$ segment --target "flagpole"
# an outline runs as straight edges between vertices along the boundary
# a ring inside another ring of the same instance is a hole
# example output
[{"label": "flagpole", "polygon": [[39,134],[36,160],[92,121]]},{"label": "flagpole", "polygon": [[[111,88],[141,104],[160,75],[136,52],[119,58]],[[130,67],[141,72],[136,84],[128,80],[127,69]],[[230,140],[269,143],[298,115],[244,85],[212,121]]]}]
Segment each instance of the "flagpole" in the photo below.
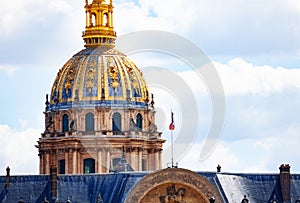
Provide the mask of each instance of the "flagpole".
[{"label": "flagpole", "polygon": [[171,167],[173,168],[177,167],[176,168],[178,167],[174,165],[174,148],[173,135],[173,131],[175,128],[174,119],[174,115],[172,111],[172,108],[171,111],[171,124],[169,125],[169,129],[171,132],[171,165],[172,163]]},{"label": "flagpole", "polygon": [[172,168],[174,168],[173,155],[173,132],[171,129],[171,160]]}]

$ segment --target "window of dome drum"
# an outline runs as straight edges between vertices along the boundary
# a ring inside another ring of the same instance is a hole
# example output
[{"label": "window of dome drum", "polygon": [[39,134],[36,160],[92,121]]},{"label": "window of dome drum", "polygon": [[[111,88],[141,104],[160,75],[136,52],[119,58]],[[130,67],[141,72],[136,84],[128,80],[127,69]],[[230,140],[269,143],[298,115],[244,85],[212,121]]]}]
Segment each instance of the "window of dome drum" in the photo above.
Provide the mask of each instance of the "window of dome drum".
[{"label": "window of dome drum", "polygon": [[69,131],[69,116],[66,114],[64,114],[62,120],[62,129],[63,127],[62,131],[65,132]]},{"label": "window of dome drum", "polygon": [[90,132],[94,131],[94,115],[93,113],[90,113],[86,114],[86,121],[85,119],[86,123],[85,123],[86,125],[86,131]]}]

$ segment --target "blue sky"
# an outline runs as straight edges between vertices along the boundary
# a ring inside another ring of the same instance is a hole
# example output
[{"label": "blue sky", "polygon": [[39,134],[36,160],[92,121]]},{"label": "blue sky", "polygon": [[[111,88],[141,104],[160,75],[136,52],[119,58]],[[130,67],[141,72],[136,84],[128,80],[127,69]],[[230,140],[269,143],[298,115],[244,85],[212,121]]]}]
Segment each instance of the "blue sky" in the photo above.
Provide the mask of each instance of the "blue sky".
[{"label": "blue sky", "polygon": [[[194,161],[199,159],[199,153],[211,116],[209,99],[203,88],[193,84],[193,74],[189,71],[178,73],[188,82],[197,98],[200,115],[199,136],[188,154],[180,162],[181,166],[196,170],[215,170],[216,165],[221,163],[224,171],[238,172],[277,172],[280,164],[289,162],[292,166],[292,172],[299,173],[300,169],[298,143],[300,143],[300,110],[299,106],[300,102],[300,3],[296,0],[267,0],[259,1],[229,0],[225,1],[215,0],[206,1],[202,0],[178,1],[139,0],[135,1],[123,0],[115,0],[115,29],[119,35],[142,30],[153,29],[176,33],[192,41],[210,57],[219,74],[224,87],[226,103],[226,119],[221,139],[211,156],[203,161]],[[43,129],[43,115],[45,96],[50,90],[57,72],[72,55],[84,48],[81,33],[85,27],[84,0],[15,0],[13,4],[4,0],[0,2],[0,92],[1,96],[0,115],[0,160],[0,174],[5,172],[6,165],[10,165],[13,173],[38,173],[38,160],[37,151],[34,147]],[[152,65],[163,67],[171,67],[176,61],[146,54],[132,57],[140,67]],[[165,108],[165,104],[157,102],[158,109]],[[176,115],[180,118],[180,107],[175,107],[178,111]]]}]

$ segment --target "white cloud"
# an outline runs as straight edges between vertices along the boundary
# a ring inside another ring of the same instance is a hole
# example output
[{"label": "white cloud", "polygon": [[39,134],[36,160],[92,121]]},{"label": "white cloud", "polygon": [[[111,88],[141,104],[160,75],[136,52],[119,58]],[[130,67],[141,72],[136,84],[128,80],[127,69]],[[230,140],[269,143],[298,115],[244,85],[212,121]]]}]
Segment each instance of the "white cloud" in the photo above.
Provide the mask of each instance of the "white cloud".
[{"label": "white cloud", "polygon": [[[300,121],[300,111],[298,107],[300,96],[300,85],[299,81],[300,73],[300,69],[287,69],[282,67],[258,66],[247,62],[239,58],[224,64],[213,62],[219,74],[224,86],[226,102],[226,110],[227,114],[223,134],[219,143],[211,156],[202,162],[192,160],[199,160],[201,148],[199,141],[195,143],[191,150],[181,162],[181,165],[194,170],[214,170],[219,162],[222,166],[224,171],[235,172],[276,172],[279,165],[283,163],[290,163],[295,171],[300,171],[300,166],[297,160],[299,152],[297,144],[300,140],[299,136],[300,128],[297,126]],[[194,71],[187,71],[180,74],[190,86],[199,100],[200,113],[201,117],[212,117],[211,112],[206,111],[210,104],[206,103],[207,95],[203,94],[205,87],[196,76]],[[205,134],[205,130],[201,129],[198,138],[202,144]],[[208,128],[211,123],[202,121],[198,123],[202,129],[204,124]]]},{"label": "white cloud", "polygon": [[0,72],[2,71],[8,75],[8,76],[12,76],[14,73],[20,69],[18,66],[5,65],[1,65],[0,63]]},{"label": "white cloud", "polygon": [[[23,28],[24,24],[25,24],[29,23],[27,22],[34,19],[36,14],[38,10],[34,9],[34,7],[30,7],[30,5],[36,5],[40,2],[42,1],[38,0],[15,0],[13,3],[8,1],[5,1],[1,2],[0,11],[1,13],[0,28],[2,31],[0,36],[8,36],[14,32]],[[36,16],[36,18],[40,18],[42,16]]]},{"label": "white cloud", "polygon": [[295,88],[300,89],[300,83],[299,79],[300,75],[300,69],[288,69],[280,67],[275,68],[267,65],[263,66],[256,66],[252,64],[247,62],[240,58],[231,60],[228,64],[214,63],[215,66],[221,78],[224,88],[226,95],[245,94],[266,94],[274,92],[279,92],[284,90],[287,88]]},{"label": "white cloud", "polygon": [[57,12],[62,12],[67,13],[71,11],[72,9],[71,5],[66,1],[64,0],[48,0],[48,6],[51,10],[52,9]]},{"label": "white cloud", "polygon": [[216,168],[219,163],[221,165],[223,169],[233,169],[239,167],[240,163],[238,156],[232,152],[232,151],[229,147],[229,145],[223,142],[220,142],[217,146],[217,147],[211,155],[206,160],[202,161],[200,161],[200,152],[202,148],[202,143],[195,143],[185,157],[181,160],[179,160],[179,167],[182,167],[197,171],[216,171]]},{"label": "white cloud", "polygon": [[22,33],[25,34],[24,32],[29,26],[34,25],[38,22],[49,22],[49,16],[53,16],[55,12],[69,13],[72,7],[64,0],[16,0],[12,3],[7,1],[2,1],[0,4],[0,11],[1,15],[0,22],[0,30],[2,30],[0,36],[8,38]]},{"label": "white cloud", "polygon": [[[292,173],[296,173],[300,171],[300,166],[298,160],[300,153],[298,144],[300,140],[298,135],[300,130],[298,127],[291,127],[288,129],[281,130],[276,133],[269,134],[267,137],[243,139],[238,139],[229,141],[221,140],[211,155],[205,160],[199,161],[200,151],[202,148],[202,144],[194,143],[191,149],[184,158],[179,161],[179,166],[182,167],[197,171],[215,171],[218,164],[222,165],[222,172],[255,173],[278,172],[278,167],[284,163],[289,163],[292,167]],[[226,134],[231,132],[225,132]]]},{"label": "white cloud", "polygon": [[34,146],[40,135],[41,130],[28,128],[23,130],[16,130],[11,128],[7,125],[2,124],[0,127],[0,136],[1,140],[0,145],[1,150],[0,153],[1,162],[0,165],[0,169],[4,173],[7,166],[11,167],[11,175],[20,174],[38,174],[38,150]]}]

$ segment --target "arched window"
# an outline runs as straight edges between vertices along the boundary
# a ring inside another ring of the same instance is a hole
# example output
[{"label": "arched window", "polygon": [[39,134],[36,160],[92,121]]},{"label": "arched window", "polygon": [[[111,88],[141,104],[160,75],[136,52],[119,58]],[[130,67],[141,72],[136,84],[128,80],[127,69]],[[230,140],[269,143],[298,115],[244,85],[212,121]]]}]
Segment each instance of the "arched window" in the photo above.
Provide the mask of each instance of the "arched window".
[{"label": "arched window", "polygon": [[120,113],[117,112],[113,114],[112,121],[112,130],[117,132],[121,131],[122,127],[121,129],[121,117]]},{"label": "arched window", "polygon": [[137,130],[142,131],[142,117],[140,113],[138,113],[136,117],[136,124]]},{"label": "arched window", "polygon": [[95,160],[91,158],[87,158],[89,159],[84,159],[84,174],[96,173],[95,172]]},{"label": "arched window", "polygon": [[62,118],[62,132],[66,132],[69,131],[69,116],[66,114],[64,114]]},{"label": "arched window", "polygon": [[104,13],[103,18],[103,22],[102,20],[103,24],[102,25],[107,27],[108,25],[108,14],[106,13]]},{"label": "arched window", "polygon": [[94,131],[94,114],[92,113],[88,113],[87,115],[86,113],[85,123],[86,131]]},{"label": "arched window", "polygon": [[96,26],[96,14],[94,13],[92,13],[91,18],[91,26]]}]

